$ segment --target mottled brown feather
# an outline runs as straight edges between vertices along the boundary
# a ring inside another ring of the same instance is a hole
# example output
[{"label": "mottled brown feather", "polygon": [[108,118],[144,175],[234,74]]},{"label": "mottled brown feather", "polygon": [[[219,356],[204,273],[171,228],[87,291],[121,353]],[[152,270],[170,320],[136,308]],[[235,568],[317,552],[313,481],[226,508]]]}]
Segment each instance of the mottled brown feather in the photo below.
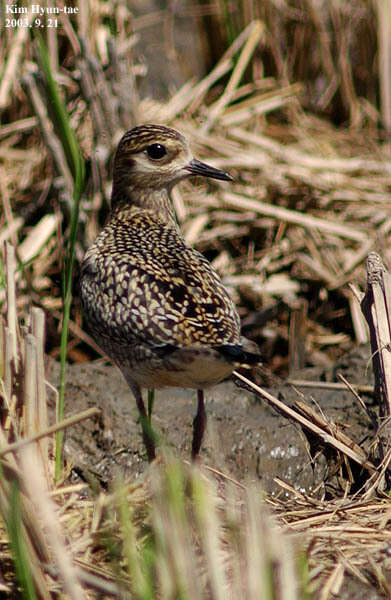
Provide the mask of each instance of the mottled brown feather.
[{"label": "mottled brown feather", "polygon": [[[229,352],[218,352],[218,347],[241,347],[240,322],[236,309],[218,274],[204,257],[186,244],[176,222],[169,194],[171,187],[178,181],[192,174],[185,171],[192,158],[187,141],[180,133],[162,126],[148,125],[135,128],[125,134],[120,142],[115,159],[111,218],[87,252],[81,270],[80,285],[83,308],[92,335],[105,352],[118,364],[128,381],[143,387],[161,387],[167,385],[199,388],[214,384],[231,373],[236,363]],[[157,161],[149,159],[147,150],[150,144],[163,144],[168,153]],[[160,350],[167,346],[173,350],[165,355]]]}]

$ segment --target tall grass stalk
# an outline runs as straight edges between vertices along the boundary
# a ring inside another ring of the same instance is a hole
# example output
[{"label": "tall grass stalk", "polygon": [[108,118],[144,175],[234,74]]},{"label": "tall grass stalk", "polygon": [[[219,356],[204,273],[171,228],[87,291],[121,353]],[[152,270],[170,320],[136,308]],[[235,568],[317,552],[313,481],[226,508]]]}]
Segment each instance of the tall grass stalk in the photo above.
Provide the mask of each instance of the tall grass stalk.
[{"label": "tall grass stalk", "polygon": [[[59,397],[57,416],[58,420],[62,420],[64,415],[64,407],[66,372],[66,359],[70,312],[72,297],[72,276],[79,219],[79,208],[81,196],[84,188],[85,172],[84,164],[80,148],[75,134],[71,127],[68,113],[59,93],[58,87],[52,73],[47,48],[41,36],[37,35],[38,52],[47,88],[48,100],[51,104],[54,123],[65,153],[73,178],[73,199],[71,212],[69,237],[66,246],[64,266],[62,273],[62,290],[63,312],[60,351],[60,374]],[[57,432],[56,445],[56,479],[60,476],[62,465],[63,430]]]},{"label": "tall grass stalk", "polygon": [[153,572],[149,565],[151,561],[148,551],[141,549],[136,537],[136,530],[134,525],[131,505],[126,498],[126,489],[124,485],[120,485],[117,490],[117,497],[119,512],[119,517],[122,531],[123,547],[123,553],[131,583],[131,590],[132,594],[136,600],[154,600],[155,595],[154,593]]},{"label": "tall grass stalk", "polygon": [[24,537],[22,531],[22,516],[20,502],[20,492],[18,484],[15,478],[12,483],[12,495],[10,503],[10,509],[6,525],[13,557],[17,579],[22,591],[22,595],[25,600],[37,600],[32,574],[30,568],[30,563]]}]

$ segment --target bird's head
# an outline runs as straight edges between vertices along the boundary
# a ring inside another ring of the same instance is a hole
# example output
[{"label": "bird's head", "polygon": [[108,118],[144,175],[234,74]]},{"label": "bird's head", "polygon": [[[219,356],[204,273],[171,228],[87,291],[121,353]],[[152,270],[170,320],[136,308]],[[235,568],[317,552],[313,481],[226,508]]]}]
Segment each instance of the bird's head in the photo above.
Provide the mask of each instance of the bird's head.
[{"label": "bird's head", "polygon": [[192,154],[188,143],[185,137],[174,129],[159,125],[142,125],[129,130],[121,139],[114,159],[114,186],[120,189],[128,188],[133,191],[140,189],[170,189],[181,180],[195,175],[228,181],[234,180],[229,174],[195,159]]}]

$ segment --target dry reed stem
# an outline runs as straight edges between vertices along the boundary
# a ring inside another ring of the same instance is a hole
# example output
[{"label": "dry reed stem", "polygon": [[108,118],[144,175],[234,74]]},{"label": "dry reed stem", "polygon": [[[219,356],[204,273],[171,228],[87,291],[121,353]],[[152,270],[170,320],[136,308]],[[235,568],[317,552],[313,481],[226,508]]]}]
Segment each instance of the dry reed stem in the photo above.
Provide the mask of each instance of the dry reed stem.
[{"label": "dry reed stem", "polygon": [[316,229],[352,240],[363,242],[367,240],[366,234],[351,227],[335,222],[329,221],[301,213],[281,207],[278,207],[237,194],[230,192],[223,192],[222,197],[225,205],[235,208],[245,210],[251,210],[259,214],[269,216],[279,220],[311,229]]},{"label": "dry reed stem", "polygon": [[239,56],[235,67],[224,91],[217,102],[208,109],[208,117],[202,128],[202,132],[205,134],[213,125],[216,120],[222,112],[225,106],[229,104],[236,89],[250,60],[252,55],[256,48],[260,40],[264,30],[264,25],[258,21],[254,21],[251,25],[248,33],[248,37]]},{"label": "dry reed stem", "polygon": [[8,353],[10,367],[16,372],[18,372],[19,360],[17,349],[17,321],[16,312],[15,289],[15,280],[16,262],[14,249],[10,244],[6,243],[4,247],[6,271],[6,282],[7,304],[7,329],[8,345],[9,349]]},{"label": "dry reed stem", "polygon": [[333,382],[315,381],[294,379],[288,378],[287,383],[295,387],[311,387],[320,389],[333,390],[337,391],[345,389],[347,385],[353,393],[359,392],[367,394],[373,394],[374,390],[373,386],[369,385],[363,385],[357,384],[352,385],[345,380],[343,384]]},{"label": "dry reed stem", "polygon": [[[7,301],[6,324],[2,319],[2,356],[3,372],[1,384],[2,418],[0,425],[0,455],[2,459],[0,485],[0,512],[5,522],[10,519],[13,488],[17,486],[21,509],[20,538],[38,597],[49,600],[52,596],[50,589],[52,585],[45,576],[42,564],[49,563],[52,555],[56,556],[58,570],[62,575],[64,586],[71,598],[80,598],[80,590],[76,587],[77,576],[72,569],[70,558],[61,537],[60,524],[48,495],[48,486],[53,486],[52,477],[53,470],[49,459],[48,442],[42,443],[43,439],[59,429],[98,412],[96,408],[83,415],[77,415],[66,422],[48,428],[43,360],[44,336],[44,314],[36,307],[32,312],[30,334],[24,325],[18,332],[15,285],[16,265],[14,249],[7,243],[5,249],[5,260],[7,272],[7,282],[6,293]],[[12,438],[18,441],[9,443]]]},{"label": "dry reed stem", "polygon": [[[297,402],[300,412],[291,408],[262,388],[261,388],[239,373],[234,371],[233,375],[243,383],[246,388],[252,391],[261,398],[265,400],[281,414],[295,422],[311,433],[320,438],[323,442],[347,456],[367,470],[371,474],[377,472],[375,465],[368,459],[364,451],[347,436],[333,429],[330,433],[330,425],[325,421],[309,407],[301,403]],[[299,413],[304,411],[308,418]]]},{"label": "dry reed stem", "polygon": [[391,277],[378,254],[371,252],[367,260],[367,291],[361,303],[363,312],[367,320],[371,334],[372,359],[375,378],[375,389],[382,416],[391,417],[391,358],[390,354],[391,342],[391,325],[390,321],[391,307]]},{"label": "dry reed stem", "polygon": [[365,393],[370,394],[374,391],[372,386],[363,386],[364,390],[359,386],[355,386],[351,385],[341,373],[337,373],[337,377],[341,380],[348,390],[352,393],[354,397],[357,401],[359,405],[363,410],[365,415],[370,419],[368,415],[365,403],[361,398],[357,392],[366,390]]},{"label": "dry reed stem", "polygon": [[[47,430],[48,426],[47,400],[46,393],[44,363],[44,350],[45,328],[45,317],[44,312],[35,306],[32,310],[32,319],[31,328],[33,339],[36,339],[36,378],[37,384],[36,388],[37,408],[37,427],[36,432],[38,432],[38,425],[41,430]],[[40,439],[38,445],[40,454],[41,464],[45,471],[45,475],[47,486],[49,486],[49,474],[48,470],[49,460],[49,448],[48,437],[46,436]]]},{"label": "dry reed stem", "polygon": [[62,532],[61,527],[56,508],[52,500],[50,499],[46,485],[46,480],[39,455],[33,447],[22,449],[20,456],[22,480],[26,487],[26,491],[32,502],[38,518],[41,522],[45,524],[45,533],[52,552],[54,563],[58,568],[61,578],[64,591],[73,600],[80,600],[81,597],[87,597],[82,592],[78,579],[78,575],[74,567],[72,557],[66,547]]},{"label": "dry reed stem", "polygon": [[30,66],[30,70],[25,73],[22,80],[22,83],[37,116],[39,121],[41,131],[47,148],[50,152],[58,172],[64,179],[64,187],[71,195],[73,188],[73,179],[69,169],[62,145],[52,129],[50,120],[45,100],[39,89],[36,81],[37,73],[36,68]]},{"label": "dry reed stem", "polygon": [[[0,83],[0,110],[5,108],[10,102],[12,95],[10,92],[16,78],[20,72],[20,64],[22,61],[24,46],[28,39],[29,30],[28,27],[22,27],[15,30],[12,43],[9,49],[8,57],[2,75]],[[32,17],[31,12],[27,17],[27,21],[28,25]]]},{"label": "dry reed stem", "polygon": [[59,224],[57,215],[45,215],[32,229],[28,236],[19,245],[17,250],[19,258],[23,263],[30,261],[52,237],[54,233],[56,233]]},{"label": "dry reed stem", "polygon": [[61,421],[29,437],[19,440],[16,442],[3,446],[0,450],[0,456],[3,456],[16,450],[18,450],[33,443],[33,442],[38,441],[61,430],[63,430],[76,424],[86,419],[90,418],[99,414],[101,410],[93,407]]},{"label": "dry reed stem", "polygon": [[376,0],[378,27],[379,59],[380,82],[381,102],[381,109],[383,125],[389,133],[391,130],[391,79],[390,75],[391,71],[391,12],[389,3],[384,0]]}]

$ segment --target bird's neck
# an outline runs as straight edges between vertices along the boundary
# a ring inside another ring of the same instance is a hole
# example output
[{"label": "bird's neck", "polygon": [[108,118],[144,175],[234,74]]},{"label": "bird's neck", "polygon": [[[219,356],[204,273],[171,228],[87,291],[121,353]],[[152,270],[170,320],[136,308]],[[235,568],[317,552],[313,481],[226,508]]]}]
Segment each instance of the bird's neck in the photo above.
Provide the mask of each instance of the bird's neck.
[{"label": "bird's neck", "polygon": [[114,186],[111,201],[112,208],[111,213],[113,218],[121,216],[130,217],[144,212],[149,214],[155,220],[159,221],[163,225],[172,227],[179,231],[179,228],[169,191],[165,188],[159,189],[151,189],[135,190],[129,189],[118,191]]}]

